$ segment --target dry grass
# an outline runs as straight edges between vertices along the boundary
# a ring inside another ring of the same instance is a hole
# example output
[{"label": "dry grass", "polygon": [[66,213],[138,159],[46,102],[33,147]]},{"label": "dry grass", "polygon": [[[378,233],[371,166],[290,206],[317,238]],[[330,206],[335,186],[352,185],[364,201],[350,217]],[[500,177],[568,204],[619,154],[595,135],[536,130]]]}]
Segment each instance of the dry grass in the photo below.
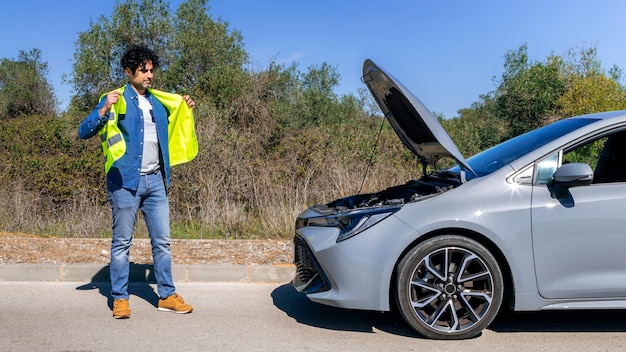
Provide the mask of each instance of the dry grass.
[{"label": "dry grass", "polygon": [[[295,216],[309,205],[328,201],[355,193],[359,190],[374,147],[377,151],[362,191],[373,192],[417,177],[417,169],[398,139],[389,128],[384,131],[378,146],[374,144],[380,123],[365,120],[334,126],[312,126],[296,131],[281,131],[277,138],[276,125],[263,120],[249,120],[244,128],[232,126],[214,110],[200,108],[196,113],[196,129],[201,150],[196,160],[173,168],[170,198],[173,238],[238,239],[286,239],[292,237]],[[35,233],[41,236],[90,238],[109,237],[111,215],[100,170],[92,170],[88,175],[78,174],[74,178],[82,178],[86,186],[72,186],[72,194],[62,201],[49,199],[43,191],[34,191],[32,185],[20,180],[0,185],[0,194],[6,206],[0,207],[0,231]],[[94,147],[77,154],[94,153],[93,158],[101,158],[94,139],[75,143],[94,143]],[[141,218],[136,226],[136,236],[141,239],[148,236]],[[68,182],[75,182],[72,175],[66,175]]]}]

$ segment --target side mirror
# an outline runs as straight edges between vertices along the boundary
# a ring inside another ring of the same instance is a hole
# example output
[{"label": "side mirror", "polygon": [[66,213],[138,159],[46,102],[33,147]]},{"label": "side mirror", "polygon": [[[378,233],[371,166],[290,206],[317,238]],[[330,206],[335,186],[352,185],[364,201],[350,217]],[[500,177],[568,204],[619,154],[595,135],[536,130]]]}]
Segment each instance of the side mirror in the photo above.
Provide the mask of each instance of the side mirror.
[{"label": "side mirror", "polygon": [[584,163],[567,163],[558,168],[553,175],[553,185],[558,187],[567,188],[579,186],[585,186],[591,184],[594,175],[593,171],[589,165]]}]

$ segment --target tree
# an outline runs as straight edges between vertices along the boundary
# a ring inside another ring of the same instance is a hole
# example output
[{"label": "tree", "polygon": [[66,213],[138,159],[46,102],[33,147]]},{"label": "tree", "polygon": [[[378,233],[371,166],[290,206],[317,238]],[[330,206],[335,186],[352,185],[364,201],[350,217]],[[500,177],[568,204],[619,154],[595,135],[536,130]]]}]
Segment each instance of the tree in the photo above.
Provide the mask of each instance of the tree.
[{"label": "tree", "polygon": [[463,153],[469,155],[517,135],[540,126],[566,117],[602,111],[626,109],[626,88],[620,84],[622,69],[616,66],[611,67],[607,74],[603,70],[595,47],[578,49],[569,49],[565,57],[550,55],[542,62],[529,62],[526,45],[522,45],[516,50],[508,51],[505,56],[504,69],[495,91],[480,96],[480,100],[467,109],[460,109],[460,118],[443,121],[444,125]]},{"label": "tree", "polygon": [[605,111],[626,109],[626,89],[620,84],[621,74],[621,69],[615,65],[609,70],[608,75],[602,70],[601,63],[597,58],[597,51],[595,47],[576,50],[571,48],[568,52],[569,60],[563,64],[566,80],[566,89],[558,100],[558,114],[565,117]]},{"label": "tree", "polygon": [[305,105],[309,107],[308,116],[304,116],[307,121],[315,123],[336,121],[338,117],[336,108],[338,100],[336,95],[333,90],[339,84],[340,76],[337,72],[336,68],[325,62],[320,67],[314,66],[310,66],[307,72],[303,74],[301,78],[302,90]]},{"label": "tree", "polygon": [[566,90],[558,100],[559,115],[566,117],[605,111],[626,109],[626,92],[622,86],[616,81],[601,74],[593,74],[586,76],[574,75],[569,77]]},{"label": "tree", "polygon": [[528,61],[526,45],[522,45],[516,52],[510,51],[505,57],[505,71],[502,76],[502,80],[495,93],[495,101],[496,115],[510,126],[510,137],[515,136],[543,125],[545,121],[545,117],[555,110],[557,100],[565,90],[565,83],[560,68],[561,60],[556,57],[549,57],[546,63],[537,62],[531,65]]},{"label": "tree", "polygon": [[8,118],[32,115],[38,115],[51,116],[55,114],[57,106],[57,101],[51,83],[47,80],[48,68],[47,62],[42,61],[41,52],[39,49],[32,49],[30,52],[20,51],[17,60],[9,59],[5,58],[0,61],[0,118]]},{"label": "tree", "polygon": [[249,58],[243,46],[243,37],[238,31],[229,29],[227,22],[213,20],[208,13],[207,0],[190,0],[181,4],[177,10],[173,22],[174,30],[169,42],[169,66],[165,73],[165,87],[172,91],[187,93],[199,98],[209,100],[218,108],[228,107],[241,93],[245,88],[247,83],[247,75],[242,68]]},{"label": "tree", "polygon": [[85,32],[80,33],[74,56],[73,73],[65,79],[74,86],[75,92],[72,105],[80,110],[86,110],[92,107],[102,93],[120,86],[126,82],[126,78],[119,65],[121,56],[129,45],[140,43],[150,46],[160,57],[161,74],[157,75],[154,86],[172,92],[191,94],[199,101],[205,100],[210,101],[218,108],[226,107],[237,97],[244,88],[247,81],[243,66],[247,60],[247,54],[244,49],[241,34],[236,31],[230,31],[227,23],[213,20],[208,14],[207,0],[191,0],[181,3],[173,16],[170,10],[169,3],[163,0],[126,0],[116,4],[111,17],[102,16]]},{"label": "tree", "polygon": [[281,125],[288,128],[298,128],[308,125],[317,125],[339,123],[356,114],[362,116],[365,101],[352,95],[338,97],[334,90],[339,85],[340,77],[336,68],[325,62],[319,66],[311,65],[304,74],[298,70],[296,63],[288,67],[277,66],[275,76],[280,79],[273,88],[273,92],[279,92],[273,105],[273,109]]},{"label": "tree", "polygon": [[459,118],[448,119],[441,121],[443,126],[458,146],[463,155],[467,157],[488,148],[505,140],[509,135],[508,125],[502,123],[502,120],[495,115],[496,111],[495,102],[492,95],[486,94],[479,97],[480,100],[476,102],[469,108],[459,110]]},{"label": "tree", "polygon": [[[167,48],[172,28],[169,16],[169,4],[163,0],[127,0],[116,4],[111,17],[101,16],[96,23],[91,22],[89,30],[79,33],[74,54],[73,72],[65,77],[65,81],[71,84],[75,91],[71,105],[79,110],[86,110],[92,108],[101,93],[117,88],[126,82],[126,78],[120,66],[120,60],[123,53],[129,45],[140,43],[148,45],[167,62]],[[162,65],[162,69],[166,69],[166,65]]]}]

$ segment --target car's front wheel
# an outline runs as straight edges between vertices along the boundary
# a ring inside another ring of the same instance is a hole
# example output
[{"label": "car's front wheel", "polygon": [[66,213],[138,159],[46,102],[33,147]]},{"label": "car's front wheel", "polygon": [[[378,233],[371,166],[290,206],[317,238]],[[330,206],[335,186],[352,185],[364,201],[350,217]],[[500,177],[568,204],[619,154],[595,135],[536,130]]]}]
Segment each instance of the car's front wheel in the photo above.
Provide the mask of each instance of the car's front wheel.
[{"label": "car's front wheel", "polygon": [[399,263],[396,286],[396,298],[402,315],[409,325],[422,335],[436,339],[461,339],[473,337],[478,334],[494,320],[502,303],[504,289],[502,273],[494,256],[481,244],[471,239],[456,235],[443,235],[426,240],[412,248]]}]

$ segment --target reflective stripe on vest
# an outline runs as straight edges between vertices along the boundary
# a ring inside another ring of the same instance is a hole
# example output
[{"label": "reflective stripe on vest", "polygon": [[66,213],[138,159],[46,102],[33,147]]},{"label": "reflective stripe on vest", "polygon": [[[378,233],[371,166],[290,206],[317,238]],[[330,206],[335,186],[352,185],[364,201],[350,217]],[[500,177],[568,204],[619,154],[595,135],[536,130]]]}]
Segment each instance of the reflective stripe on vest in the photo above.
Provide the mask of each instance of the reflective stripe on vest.
[{"label": "reflective stripe on vest", "polygon": [[[117,103],[112,106],[109,112],[109,117],[104,127],[99,131],[103,152],[105,159],[105,172],[108,173],[113,163],[122,157],[126,151],[126,144],[117,123],[119,114],[126,114],[126,103],[123,96],[125,86],[116,90],[121,93],[120,98]],[[110,93],[111,92],[101,95],[100,100]]]}]

